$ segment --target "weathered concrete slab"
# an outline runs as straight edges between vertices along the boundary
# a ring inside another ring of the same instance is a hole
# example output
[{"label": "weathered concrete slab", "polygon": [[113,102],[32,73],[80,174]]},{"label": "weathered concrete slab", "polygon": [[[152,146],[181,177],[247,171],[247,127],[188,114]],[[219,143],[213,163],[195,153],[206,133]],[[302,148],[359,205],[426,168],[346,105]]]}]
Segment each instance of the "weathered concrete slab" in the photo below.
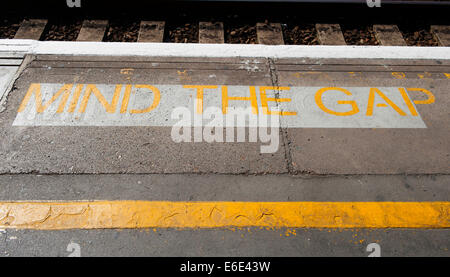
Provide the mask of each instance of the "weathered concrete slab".
[{"label": "weathered concrete slab", "polygon": [[[151,229],[129,230],[67,230],[53,231],[0,229],[0,256],[68,256],[67,246],[72,242],[80,246],[81,256],[257,256],[355,256],[366,257],[371,253],[366,250],[368,244],[375,242],[381,246],[381,256],[448,256],[448,229],[329,229],[325,230],[294,228],[231,228],[227,229]],[[13,174],[0,176],[0,199],[5,202],[10,199],[25,200],[135,199],[179,201],[448,201],[449,175],[431,176],[393,176],[387,175],[314,177],[303,178],[287,175],[244,176],[240,175],[154,174],[64,175]]]},{"label": "weathered concrete slab", "polygon": [[221,22],[199,22],[199,43],[224,43],[224,30],[223,23]]},{"label": "weathered concrete slab", "polygon": [[[67,203],[82,200],[206,201],[307,202],[386,202],[437,202],[449,200],[449,104],[450,60],[390,60],[384,59],[356,60],[332,59],[214,58],[71,56],[42,55],[36,57],[23,71],[8,96],[5,110],[0,113],[0,174],[0,197],[0,201],[62,201]],[[79,243],[82,256],[320,256],[368,256],[367,245],[373,242],[380,244],[382,256],[448,256],[448,229],[413,229],[272,229],[258,228],[197,230],[199,229],[168,229],[150,230],[70,230],[66,231],[0,230],[0,256],[66,256],[68,243]],[[188,107],[193,112],[215,106],[223,113],[224,103],[231,107],[251,107],[256,102],[258,115],[281,108],[278,151],[271,153],[261,153],[262,142],[173,142],[171,110],[178,107]],[[198,86],[204,86],[203,101],[198,101],[200,93]],[[158,94],[159,103],[153,107]]]},{"label": "weathered concrete slab", "polygon": [[[13,77],[17,70],[18,70],[19,66],[0,66],[0,101],[3,97],[3,96],[7,91],[7,89]],[[1,62],[1,58],[0,60]]]},{"label": "weathered concrete slab", "polygon": [[28,39],[39,40],[47,24],[47,20],[45,19],[26,19],[24,20],[23,20],[19,29],[16,33],[14,37],[16,39]]},{"label": "weathered concrete slab", "polygon": [[165,23],[164,21],[141,21],[138,37],[138,42],[163,42],[164,31]]},{"label": "weathered concrete slab", "polygon": [[365,229],[359,230],[280,229],[270,230],[253,228],[227,230],[160,230],[77,230],[55,231],[23,230],[6,230],[0,234],[0,240],[4,241],[0,246],[0,256],[68,256],[74,252],[66,250],[70,243],[77,243],[80,247],[80,256],[135,256],[178,257],[182,256],[197,257],[220,257],[224,256],[239,257],[263,257],[344,256],[367,257],[372,253],[367,251],[367,246],[374,242],[380,245],[382,257],[449,257],[448,249],[450,245],[448,239],[450,231],[446,229],[426,230],[406,230],[402,229],[376,230]]},{"label": "weathered concrete slab", "polygon": [[406,43],[397,25],[373,25],[374,32],[377,39],[381,45],[388,46],[406,46]]},{"label": "weathered concrete slab", "polygon": [[281,24],[279,23],[257,23],[256,26],[257,35],[257,39],[259,44],[274,45],[280,45],[284,44],[283,34]]},{"label": "weathered concrete slab", "polygon": [[346,45],[346,43],[342,32],[339,24],[316,24],[316,28],[318,35],[319,40],[322,45]]},{"label": "weathered concrete slab", "polygon": [[33,200],[38,201],[115,200],[177,201],[235,201],[278,202],[301,201],[332,202],[373,202],[450,201],[450,175],[371,175],[333,176],[324,177],[320,176],[301,177],[285,174],[253,176],[248,175],[202,174],[97,174],[51,175],[15,174],[13,175],[0,175],[0,201],[26,201]]},{"label": "weathered concrete slab", "polygon": [[[286,173],[337,174],[434,174],[449,173],[448,107],[449,99],[444,91],[448,90],[450,65],[448,61],[430,60],[310,60],[234,59],[166,58],[117,58],[112,62],[105,57],[74,57],[38,56],[25,70],[16,84],[17,89],[10,94],[6,111],[1,114],[2,134],[0,172],[11,173]],[[256,107],[260,114],[273,113],[277,107],[282,109],[280,116],[282,130],[277,151],[269,154],[261,153],[261,142],[193,142],[176,143],[171,136],[174,122],[170,112],[175,108],[186,107],[200,114],[212,105],[223,112],[226,107]]]},{"label": "weathered concrete slab", "polygon": [[450,28],[447,26],[436,25],[432,25],[431,27],[431,31],[441,46],[449,46],[450,44]]},{"label": "weathered concrete slab", "polygon": [[83,23],[82,27],[78,35],[77,40],[78,41],[102,41],[104,37],[108,24],[108,20],[84,20]]},{"label": "weathered concrete slab", "polygon": [[[395,110],[392,102],[398,104],[397,108],[409,100],[395,99],[394,94],[401,95],[402,88],[408,93],[411,105],[415,105],[415,109],[400,108],[403,112],[403,119],[421,116],[427,128],[408,128],[396,129],[388,128],[366,129],[361,128],[343,129],[332,128],[324,129],[320,128],[286,129],[286,139],[289,146],[290,169],[294,172],[317,174],[434,174],[450,172],[450,142],[448,138],[450,134],[448,110],[449,100],[447,92],[450,84],[447,65],[436,61],[429,61],[429,65],[403,62],[399,64],[393,61],[384,60],[378,61],[359,61],[356,65],[365,64],[364,69],[355,70],[355,60],[342,60],[340,65],[327,65],[326,61],[320,62],[321,71],[310,70],[313,65],[307,61],[292,62],[284,61],[275,62],[279,86],[309,86],[320,83],[322,88],[328,88],[303,105],[321,105],[331,117],[342,118],[360,117],[372,121],[379,115],[392,116],[396,113],[400,114],[400,110]],[[286,111],[295,101],[280,104]],[[360,93],[365,94],[366,99],[359,99]],[[383,96],[392,100],[390,105]],[[363,83],[366,93],[360,90]],[[286,97],[287,93],[282,92],[280,97]],[[396,67],[401,65],[403,72]],[[413,109],[418,113],[414,115]],[[348,101],[340,103],[336,101]]]},{"label": "weathered concrete slab", "polygon": [[[205,142],[177,143],[172,140],[170,127],[41,127],[28,127],[12,126],[21,102],[32,83],[152,84],[195,85],[237,84],[250,83],[257,85],[272,85],[272,80],[265,60],[246,60],[223,62],[223,69],[211,70],[204,66],[213,66],[201,61],[193,62],[188,60],[171,63],[165,69],[159,61],[145,63],[138,68],[130,67],[130,63],[125,60],[116,60],[114,68],[105,62],[94,64],[90,67],[70,67],[74,61],[60,61],[43,65],[40,61],[33,62],[25,70],[16,84],[17,88],[9,94],[6,112],[0,113],[1,135],[1,155],[0,172],[23,173],[29,172],[50,173],[177,173],[193,172],[202,173],[208,172],[227,173],[286,173],[283,150],[270,154],[260,154],[260,143],[209,143]],[[186,94],[195,94],[195,89],[186,89]],[[79,58],[82,62],[88,58]]]}]

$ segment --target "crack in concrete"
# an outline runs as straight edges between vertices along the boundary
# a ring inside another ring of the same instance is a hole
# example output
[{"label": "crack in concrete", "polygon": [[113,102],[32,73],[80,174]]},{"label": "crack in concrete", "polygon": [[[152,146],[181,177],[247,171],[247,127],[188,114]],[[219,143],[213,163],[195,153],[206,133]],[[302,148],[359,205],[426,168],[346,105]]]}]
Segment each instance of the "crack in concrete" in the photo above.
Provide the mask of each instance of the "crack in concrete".
[{"label": "crack in concrete", "polygon": [[52,215],[52,206],[49,206],[49,208],[46,215],[42,218],[44,219],[34,221],[34,222],[28,223],[26,224],[31,224],[35,225],[37,224],[41,224],[47,221]]},{"label": "crack in concrete", "polygon": [[63,211],[56,214],[53,214],[53,211],[51,205],[48,214],[42,222],[36,222],[38,223],[42,223],[46,221],[51,217],[52,220],[55,220],[63,216],[71,216],[69,217],[76,216],[82,216],[88,211],[91,209],[90,205],[87,205],[87,207],[83,207],[83,209],[79,212],[71,213]]},{"label": "crack in concrete", "polygon": [[[10,217],[9,215],[11,211],[11,208],[9,208],[4,217],[0,218],[0,225],[9,225],[10,223]],[[14,220],[14,216],[13,219],[11,220]]]},{"label": "crack in concrete", "polygon": [[271,213],[262,212],[262,213],[261,215],[257,217],[257,221],[259,221],[266,217],[271,216],[275,216],[273,215],[275,214]]},{"label": "crack in concrete", "polygon": [[[280,133],[282,144],[284,149],[286,165],[286,168],[289,174],[293,174],[294,170],[293,171],[292,156],[290,146],[290,142],[287,128],[283,128],[281,125],[281,119],[280,122]],[[280,87],[279,82],[278,75],[276,70],[275,63],[273,58],[267,58],[268,63],[269,67],[269,71],[271,78],[272,86],[276,87]],[[277,89],[275,92],[275,97],[276,99],[280,99],[280,91]],[[275,102],[280,111],[282,110],[278,102]]]},{"label": "crack in concrete", "polygon": [[177,215],[182,214],[178,212],[176,213],[174,213],[170,215],[163,218],[163,221],[166,221],[171,218]]},{"label": "crack in concrete", "polygon": [[243,218],[247,219],[248,221],[253,222],[248,216],[244,215],[238,215],[234,217],[234,220],[238,220],[237,219],[242,217]]},{"label": "crack in concrete", "polygon": [[210,220],[212,217],[213,212],[216,210],[222,215],[223,215],[223,212],[215,206],[211,209],[211,213],[210,211],[209,216]]}]

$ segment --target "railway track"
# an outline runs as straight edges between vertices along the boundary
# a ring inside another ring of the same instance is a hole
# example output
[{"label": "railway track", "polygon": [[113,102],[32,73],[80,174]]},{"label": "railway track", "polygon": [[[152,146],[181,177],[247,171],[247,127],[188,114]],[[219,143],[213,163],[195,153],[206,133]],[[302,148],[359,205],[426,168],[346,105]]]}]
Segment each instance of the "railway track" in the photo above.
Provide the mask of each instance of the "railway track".
[{"label": "railway track", "polygon": [[[153,7],[151,16],[145,15],[138,11],[132,14],[136,18],[130,18],[130,13],[107,10],[100,10],[94,6],[88,6],[85,10],[56,9],[58,16],[53,15],[50,10],[32,15],[25,15],[15,12],[4,14],[0,24],[0,39],[21,39],[77,41],[136,42],[205,43],[230,43],[280,45],[284,44],[295,45],[370,45],[397,46],[450,46],[450,23],[448,17],[449,5],[438,6],[432,5],[410,5],[408,1],[393,1],[402,5],[388,6],[378,10],[363,6],[331,4],[302,5],[274,4],[252,5],[232,4],[197,6],[193,4],[179,4],[171,8],[161,5]],[[450,1],[426,1],[431,4],[439,3],[450,4]],[[101,4],[102,0],[90,3]],[[419,4],[425,1],[414,1]]]},{"label": "railway track", "polygon": [[372,45],[395,46],[450,46],[450,25],[424,25],[417,28],[403,28],[395,24],[369,24],[358,26],[335,23],[315,23],[288,24],[281,22],[272,22],[268,21],[242,24],[227,25],[219,21],[205,21],[173,24],[165,21],[134,21],[122,23],[113,20],[95,19],[79,19],[64,23],[38,18],[32,18],[12,22],[0,30],[0,37],[13,39],[55,40],[78,41],[140,42],[206,43],[233,43],[279,45],[285,44],[316,45]]}]

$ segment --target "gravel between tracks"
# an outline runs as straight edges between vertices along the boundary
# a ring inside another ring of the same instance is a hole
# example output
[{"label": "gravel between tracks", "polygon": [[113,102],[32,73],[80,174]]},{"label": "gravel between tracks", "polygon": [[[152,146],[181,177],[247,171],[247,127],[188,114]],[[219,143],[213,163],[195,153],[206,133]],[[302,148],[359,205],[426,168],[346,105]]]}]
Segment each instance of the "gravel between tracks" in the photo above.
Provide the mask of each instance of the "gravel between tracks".
[{"label": "gravel between tracks", "polygon": [[429,30],[430,30],[430,26],[428,25],[418,25],[414,26],[403,24],[399,26],[399,27],[406,42],[408,46],[438,46],[438,43],[433,36]]},{"label": "gravel between tracks", "polygon": [[[235,15],[224,20],[212,19],[208,21],[220,21],[224,22],[225,43],[240,44],[257,44],[256,23],[245,18],[240,18]],[[319,45],[315,24],[310,22],[302,22],[298,19],[291,19],[276,21],[281,23],[285,45]],[[164,42],[177,43],[198,43],[198,24],[186,15],[172,20],[166,20],[166,25],[164,37]],[[50,19],[41,37],[42,40],[75,41],[82,26],[83,18],[67,17]],[[109,19],[109,25],[103,41],[112,42],[136,42],[138,38],[140,19],[125,20],[121,18]],[[419,22],[402,22],[398,26],[408,46],[438,46],[436,39],[430,32],[430,25]],[[372,24],[353,24],[343,23],[341,27],[347,45],[379,45],[372,28]],[[17,31],[23,18],[19,17],[7,17],[0,20],[0,39],[12,39]]]},{"label": "gravel between tracks", "polygon": [[291,24],[282,24],[283,34],[285,44],[292,45],[319,45],[318,37],[316,29],[314,24]]},{"label": "gravel between tracks", "polygon": [[374,34],[373,29],[371,25],[365,25],[361,24],[355,25],[350,25],[342,24],[341,27],[346,43],[350,45],[380,45]]},{"label": "gravel between tracks", "polygon": [[228,22],[224,24],[225,39],[225,43],[238,44],[257,44],[256,24],[252,24],[242,23],[241,24],[233,22]]},{"label": "gravel between tracks", "polygon": [[50,41],[75,41],[81,28],[82,23],[82,19],[74,19],[68,18],[70,19],[50,19],[44,32],[41,37],[41,40]]},{"label": "gravel between tracks", "polygon": [[198,43],[199,39],[198,38],[198,23],[194,23],[190,22],[188,23],[172,22],[167,22],[165,31],[164,42],[181,43]]},{"label": "gravel between tracks", "polygon": [[114,19],[109,21],[109,25],[107,33],[103,41],[112,42],[137,42],[138,38],[138,34],[140,26],[140,20],[120,20]]},{"label": "gravel between tracks", "polygon": [[7,18],[5,19],[1,19],[0,22],[0,39],[12,39],[17,31],[20,25],[21,19],[17,18]]}]

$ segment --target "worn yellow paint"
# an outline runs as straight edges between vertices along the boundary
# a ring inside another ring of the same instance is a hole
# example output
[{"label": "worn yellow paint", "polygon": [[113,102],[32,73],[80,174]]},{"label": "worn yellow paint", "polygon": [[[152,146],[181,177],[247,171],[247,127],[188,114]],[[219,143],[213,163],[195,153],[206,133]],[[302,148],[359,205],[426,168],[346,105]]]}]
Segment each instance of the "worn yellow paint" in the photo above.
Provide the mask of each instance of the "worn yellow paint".
[{"label": "worn yellow paint", "polygon": [[52,97],[49,101],[44,104],[42,103],[41,84],[37,83],[32,83],[30,86],[28,91],[19,107],[18,112],[23,112],[25,109],[32,95],[35,94],[36,111],[39,113],[43,113],[51,104],[63,94],[59,105],[56,113],[62,113],[70,94],[73,84],[64,84],[62,88],[55,94]]},{"label": "worn yellow paint", "polygon": [[401,72],[394,72],[390,73],[393,74],[391,75],[398,79],[404,79],[406,77],[405,73]]},{"label": "worn yellow paint", "polygon": [[79,113],[84,113],[86,109],[89,100],[92,93],[96,96],[99,101],[104,107],[107,113],[115,113],[117,104],[119,99],[122,88],[121,84],[116,85],[115,91],[112,99],[111,104],[109,103],[96,86],[96,85],[92,84],[88,84],[86,87],[85,93],[81,103],[81,105],[79,109]]},{"label": "worn yellow paint", "polygon": [[418,116],[418,113],[411,101],[411,100],[408,95],[405,89],[403,88],[399,88],[399,90],[401,94],[403,99],[408,107],[408,108],[413,116]]},{"label": "worn yellow paint", "polygon": [[290,87],[281,87],[265,86],[261,86],[260,89],[261,102],[263,113],[267,115],[277,115],[286,116],[297,115],[297,112],[275,111],[270,111],[268,105],[268,101],[275,102],[291,102],[291,98],[275,98],[267,97],[266,92],[268,90],[274,90],[279,91],[286,90],[284,91],[290,90]]},{"label": "worn yellow paint", "polygon": [[408,91],[418,91],[423,93],[427,95],[428,97],[428,99],[424,100],[415,100],[414,103],[417,104],[433,104],[435,101],[435,97],[431,91],[421,88],[407,88]]},{"label": "worn yellow paint", "polygon": [[315,99],[316,103],[324,112],[338,116],[346,116],[353,115],[359,112],[359,109],[356,102],[354,101],[347,101],[349,100],[344,101],[342,100],[338,101],[338,104],[348,104],[352,106],[352,110],[351,110],[347,112],[337,112],[329,109],[323,104],[322,97],[323,93],[330,90],[338,91],[342,92],[347,95],[352,95],[351,92],[345,89],[337,87],[326,87],[318,90],[315,96]]},{"label": "worn yellow paint", "polygon": [[128,84],[126,86],[122,102],[120,112],[122,114],[127,112],[128,108],[129,101],[132,89],[132,85]]},{"label": "worn yellow paint", "polygon": [[76,87],[72,100],[69,105],[68,113],[74,113],[78,103],[79,99],[81,95],[82,90],[84,86],[83,84],[78,84]]},{"label": "worn yellow paint", "polygon": [[0,228],[57,230],[62,229],[142,228],[219,228],[242,227],[301,228],[450,228],[450,202],[172,202],[150,201],[91,201],[89,202],[0,202]]},{"label": "worn yellow paint", "polygon": [[215,85],[184,85],[183,88],[196,89],[197,91],[196,102],[197,110],[197,114],[203,114],[203,101],[204,89],[216,89],[219,87]]},{"label": "worn yellow paint", "polygon": [[147,113],[153,110],[158,106],[160,102],[161,94],[159,90],[155,87],[150,85],[140,84],[139,85],[135,85],[136,88],[145,88],[149,90],[153,93],[154,97],[153,103],[148,107],[146,109],[140,110],[131,110],[130,113],[135,114],[143,113]]},{"label": "worn yellow paint", "polygon": [[[402,116],[406,116],[406,113],[402,110],[383,93],[378,89],[376,88],[371,88],[369,93],[369,97],[367,110],[366,115],[368,116],[372,116],[373,114],[373,109],[375,98],[375,93],[376,93],[388,104],[396,111]],[[387,105],[386,104],[381,106],[377,105],[379,107],[387,107]]]},{"label": "worn yellow paint", "polygon": [[241,101],[250,101],[252,108],[252,113],[254,114],[258,114],[258,103],[257,99],[256,90],[254,86],[250,86],[249,89],[250,93],[250,97],[232,97],[228,96],[228,86],[222,86],[222,110],[223,114],[227,114],[228,108],[228,104],[230,100]]},{"label": "worn yellow paint", "polygon": [[120,70],[120,74],[127,75],[132,75],[134,71],[134,69],[132,68],[124,68]]}]

